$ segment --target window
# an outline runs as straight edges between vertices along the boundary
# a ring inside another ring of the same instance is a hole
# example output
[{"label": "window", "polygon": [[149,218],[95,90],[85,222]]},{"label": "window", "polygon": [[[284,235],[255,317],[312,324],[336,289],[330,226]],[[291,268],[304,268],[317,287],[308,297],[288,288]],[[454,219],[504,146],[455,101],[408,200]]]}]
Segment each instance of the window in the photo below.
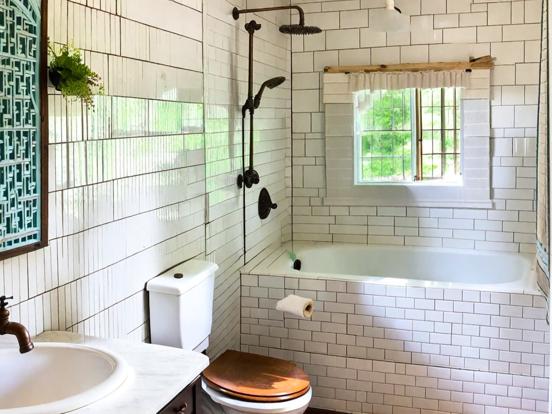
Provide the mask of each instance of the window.
[{"label": "window", "polygon": [[[325,179],[323,183],[314,182],[313,185],[325,187],[324,204],[335,205],[490,208],[494,205],[491,199],[490,97],[491,69],[477,69],[468,74],[452,72],[426,74],[425,78],[417,72],[396,73],[392,72],[346,74],[340,73],[325,73],[323,77],[325,160]],[[433,87],[426,90],[417,85],[427,85]]]},{"label": "window", "polygon": [[439,180],[449,182],[460,181],[462,176],[461,143],[461,88],[426,89],[381,90],[372,92],[364,91],[355,94],[355,184],[388,183],[405,183],[417,181]]}]

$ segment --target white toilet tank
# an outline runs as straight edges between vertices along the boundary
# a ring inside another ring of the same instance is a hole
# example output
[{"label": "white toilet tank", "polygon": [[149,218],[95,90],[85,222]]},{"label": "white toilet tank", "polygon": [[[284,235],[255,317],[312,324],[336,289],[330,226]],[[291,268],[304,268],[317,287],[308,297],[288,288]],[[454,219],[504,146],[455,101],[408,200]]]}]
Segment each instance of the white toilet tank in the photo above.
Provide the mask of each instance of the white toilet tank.
[{"label": "white toilet tank", "polygon": [[215,271],[219,268],[216,264],[198,260],[190,260],[151,280],[146,284],[149,295],[151,342],[155,344],[164,345],[202,352],[208,347],[208,339],[211,332],[212,322],[214,286]]}]

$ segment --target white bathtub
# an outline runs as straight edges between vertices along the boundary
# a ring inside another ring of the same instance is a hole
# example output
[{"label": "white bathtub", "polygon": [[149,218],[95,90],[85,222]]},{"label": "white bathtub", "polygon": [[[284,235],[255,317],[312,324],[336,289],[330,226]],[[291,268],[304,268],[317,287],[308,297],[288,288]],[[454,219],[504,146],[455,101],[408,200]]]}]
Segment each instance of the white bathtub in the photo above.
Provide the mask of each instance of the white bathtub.
[{"label": "white bathtub", "polygon": [[280,249],[263,260],[255,266],[253,273],[260,275],[292,276],[296,277],[335,280],[362,281],[376,284],[488,291],[511,293],[541,294],[536,283],[534,268],[534,256],[527,254],[502,253],[449,249],[414,247],[373,246],[321,243],[294,243],[294,252],[302,263],[301,271],[294,270],[288,253],[292,246]]}]

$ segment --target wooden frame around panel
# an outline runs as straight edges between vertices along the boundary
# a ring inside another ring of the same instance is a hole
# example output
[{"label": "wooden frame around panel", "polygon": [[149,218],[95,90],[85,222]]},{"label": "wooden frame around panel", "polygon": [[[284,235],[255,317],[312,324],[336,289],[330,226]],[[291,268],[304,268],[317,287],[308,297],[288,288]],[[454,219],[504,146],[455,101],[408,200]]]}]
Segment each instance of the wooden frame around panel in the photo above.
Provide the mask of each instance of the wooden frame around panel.
[{"label": "wooden frame around panel", "polygon": [[9,258],[40,249],[48,245],[48,140],[48,55],[48,0],[41,0],[41,10],[40,50],[39,57],[40,61],[39,70],[40,122],[40,195],[40,215],[41,237],[39,242],[5,251],[0,253],[0,261]]}]

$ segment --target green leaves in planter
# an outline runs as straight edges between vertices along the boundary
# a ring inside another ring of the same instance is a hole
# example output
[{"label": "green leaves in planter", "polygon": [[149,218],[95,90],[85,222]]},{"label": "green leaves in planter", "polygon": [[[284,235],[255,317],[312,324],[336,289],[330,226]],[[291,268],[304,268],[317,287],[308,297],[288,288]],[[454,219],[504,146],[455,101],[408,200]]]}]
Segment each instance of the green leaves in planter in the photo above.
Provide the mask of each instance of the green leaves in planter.
[{"label": "green leaves in planter", "polygon": [[103,94],[104,90],[103,84],[99,75],[91,70],[90,67],[83,63],[80,50],[69,45],[62,45],[57,53],[52,43],[48,44],[50,60],[49,69],[49,78],[55,88],[66,98],[72,97],[82,99],[86,106],[90,109],[94,107],[93,96],[97,94]]}]

